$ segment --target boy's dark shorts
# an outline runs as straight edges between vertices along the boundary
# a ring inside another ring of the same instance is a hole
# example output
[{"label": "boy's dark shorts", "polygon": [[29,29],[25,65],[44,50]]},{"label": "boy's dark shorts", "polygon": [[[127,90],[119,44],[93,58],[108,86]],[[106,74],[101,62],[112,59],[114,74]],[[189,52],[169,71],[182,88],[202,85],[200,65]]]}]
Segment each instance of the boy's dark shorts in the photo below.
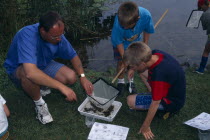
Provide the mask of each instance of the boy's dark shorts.
[{"label": "boy's dark shorts", "polygon": [[122,58],[118,50],[118,49],[113,47],[114,57],[115,60],[118,61],[122,61]]}]

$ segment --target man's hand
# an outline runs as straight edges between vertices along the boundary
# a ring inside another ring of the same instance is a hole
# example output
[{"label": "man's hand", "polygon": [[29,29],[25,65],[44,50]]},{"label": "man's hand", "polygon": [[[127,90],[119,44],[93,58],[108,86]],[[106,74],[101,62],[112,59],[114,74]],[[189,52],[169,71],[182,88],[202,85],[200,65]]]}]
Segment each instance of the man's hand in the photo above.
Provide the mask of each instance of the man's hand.
[{"label": "man's hand", "polygon": [[[88,95],[91,95],[93,91],[93,86],[91,82],[85,77],[80,77],[80,82],[83,87]],[[75,56],[71,61],[74,68],[77,73],[77,74],[81,74],[84,73],[84,72],[81,61],[78,56]]]},{"label": "man's hand", "polygon": [[154,137],[154,135],[151,130],[150,127],[147,127],[142,125],[142,127],[140,129],[139,133],[143,133],[142,134],[146,140],[152,140]]},{"label": "man's hand", "polygon": [[81,77],[80,80],[80,82],[83,87],[88,95],[91,95],[93,92],[93,86],[91,82],[85,77]]},{"label": "man's hand", "polygon": [[69,101],[77,101],[77,98],[75,92],[70,88],[64,85],[60,90],[66,97],[66,100]]}]

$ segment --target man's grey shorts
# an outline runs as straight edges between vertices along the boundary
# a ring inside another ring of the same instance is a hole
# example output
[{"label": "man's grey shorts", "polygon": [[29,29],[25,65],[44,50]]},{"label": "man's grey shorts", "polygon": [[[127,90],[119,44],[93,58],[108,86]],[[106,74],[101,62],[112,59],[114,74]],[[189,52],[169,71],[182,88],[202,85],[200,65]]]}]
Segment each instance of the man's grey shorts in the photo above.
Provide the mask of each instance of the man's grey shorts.
[{"label": "man's grey shorts", "polygon": [[[45,70],[44,68],[43,72],[52,78],[55,78],[56,74],[59,70],[60,68],[64,66],[64,64],[62,64],[53,60],[45,67]],[[19,80],[16,76],[16,74],[17,68],[13,73],[8,75],[11,81],[18,87],[22,87],[21,84],[20,78]]]}]

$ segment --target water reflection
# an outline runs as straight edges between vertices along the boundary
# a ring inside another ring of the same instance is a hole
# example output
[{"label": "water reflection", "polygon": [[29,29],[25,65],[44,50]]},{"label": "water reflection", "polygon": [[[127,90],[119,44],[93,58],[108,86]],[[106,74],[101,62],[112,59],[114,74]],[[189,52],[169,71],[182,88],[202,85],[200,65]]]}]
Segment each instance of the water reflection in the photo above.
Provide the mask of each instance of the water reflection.
[{"label": "water reflection", "polygon": [[[105,71],[109,67],[115,66],[115,63],[113,59],[112,45],[110,39],[110,34],[116,12],[121,3],[126,0],[47,0],[43,1],[39,0],[3,0],[0,4],[1,10],[0,8],[1,13],[6,13],[0,16],[1,19],[0,30],[3,34],[0,38],[0,46],[9,46],[12,38],[17,31],[24,26],[38,22],[39,16],[45,12],[51,10],[58,11],[64,18],[66,22],[66,36],[77,51],[83,63],[86,67],[100,71]],[[206,36],[202,28],[196,29],[186,28],[185,26],[191,11],[196,8],[196,4],[197,0],[193,1],[189,0],[179,1],[181,0],[160,0],[156,1],[152,0],[133,0],[139,5],[148,9],[152,15],[155,24],[167,8],[169,11],[165,17],[156,29],[155,33],[151,37],[149,43],[152,49],[161,49],[175,56],[181,63],[188,62],[192,65],[194,63],[199,63],[202,51],[205,44]],[[67,60],[65,64],[69,64]]]},{"label": "water reflection", "polygon": [[[7,0],[2,0],[0,4],[0,12],[6,14],[1,14],[1,19],[0,30],[3,34],[0,39],[0,46],[9,46],[10,43],[15,33],[21,28],[27,25],[33,24],[38,22],[40,15],[50,10],[59,12],[64,18],[65,22],[65,26],[66,36],[82,58],[83,62],[87,64],[88,60],[86,50],[84,46],[88,45],[89,46],[94,46],[101,39],[105,39],[110,34],[110,30],[112,26],[112,22],[113,18],[107,16],[106,19],[101,20],[102,14],[102,10],[108,10],[108,7],[104,6],[104,2],[110,2],[106,0],[48,0],[44,1],[40,0],[12,0],[8,2]],[[88,39],[93,38],[95,39]]]},{"label": "water reflection", "polygon": [[[192,10],[196,8],[196,1],[187,0],[183,1],[177,0],[160,0],[156,1],[152,0],[145,0],[137,1],[139,0],[134,0],[137,4],[148,9],[151,13],[155,24],[167,8],[169,11],[165,17],[156,29],[155,34],[152,35],[150,39],[149,44],[152,49],[160,49],[169,53],[178,59],[181,64],[188,65],[192,66],[193,65],[199,64],[201,55],[205,44],[206,38],[206,33],[202,30],[201,25],[198,29],[186,28],[185,26],[188,18]],[[87,67],[93,69],[100,71],[105,70],[111,66],[115,66],[115,62],[113,60],[113,55],[111,43],[110,38],[101,40],[98,44],[93,47],[86,46],[88,54],[90,61]],[[113,4],[110,11],[106,11],[102,12],[104,16],[116,13],[116,12],[121,2],[121,1]]]}]

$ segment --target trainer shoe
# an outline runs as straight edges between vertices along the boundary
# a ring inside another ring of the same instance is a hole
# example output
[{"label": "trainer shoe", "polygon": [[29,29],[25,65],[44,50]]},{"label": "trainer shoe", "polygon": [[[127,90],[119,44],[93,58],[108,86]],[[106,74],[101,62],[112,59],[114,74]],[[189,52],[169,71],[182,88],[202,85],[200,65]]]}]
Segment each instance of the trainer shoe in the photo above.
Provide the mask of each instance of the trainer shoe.
[{"label": "trainer shoe", "polygon": [[48,87],[42,87],[41,86],[40,91],[41,96],[45,96],[51,93],[51,89]]},{"label": "trainer shoe", "polygon": [[42,105],[37,105],[35,108],[35,109],[37,113],[37,114],[36,118],[40,120],[39,121],[43,124],[49,123],[53,121],[53,119],[49,111],[46,103]]},{"label": "trainer shoe", "polygon": [[119,94],[122,95],[123,95],[123,94],[125,90],[125,83],[118,83],[117,86],[118,91],[119,89]]},{"label": "trainer shoe", "polygon": [[[132,91],[131,94],[136,94],[137,92],[137,90],[134,83],[132,81],[131,83],[131,87]],[[130,93],[129,89],[130,85],[130,83],[127,83],[127,89]]]},{"label": "trainer shoe", "polygon": [[205,73],[198,70],[196,70],[195,73],[202,75]]}]

